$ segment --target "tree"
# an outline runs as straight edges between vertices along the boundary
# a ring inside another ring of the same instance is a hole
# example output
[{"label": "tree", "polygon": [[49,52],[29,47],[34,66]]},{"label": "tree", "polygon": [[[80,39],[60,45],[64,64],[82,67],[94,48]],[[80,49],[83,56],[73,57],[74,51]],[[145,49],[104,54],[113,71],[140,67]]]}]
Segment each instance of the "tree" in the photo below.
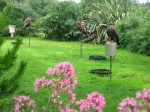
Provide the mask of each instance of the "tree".
[{"label": "tree", "polygon": [[6,6],[0,14],[0,32],[8,25],[10,21],[10,17],[9,17],[12,11],[13,7],[12,5],[7,5],[7,8]]},{"label": "tree", "polygon": [[2,11],[7,4],[6,5],[6,1],[2,0],[0,2],[0,7],[1,5],[0,9],[0,13]]},{"label": "tree", "polygon": [[[0,97],[6,96],[8,94],[13,93],[11,92],[15,91],[16,87],[18,86],[17,81],[23,74],[24,71],[26,66],[26,62],[20,62],[20,64],[19,68],[15,74],[11,76],[10,74],[8,77],[8,74],[6,72],[10,69],[14,66],[14,63],[17,58],[17,52],[22,42],[22,39],[17,38],[16,41],[16,42],[13,47],[13,48],[8,50],[3,56],[1,54],[0,61]],[[3,43],[4,42],[1,36],[0,42],[1,46],[0,44],[1,47]],[[5,72],[7,75],[6,77]]]},{"label": "tree", "polygon": [[79,15],[78,11],[80,10],[78,4],[74,3],[76,2],[68,1],[63,1],[65,2],[60,2],[54,6],[52,7],[48,10],[48,14],[45,17],[41,18],[37,21],[35,22],[37,23],[36,25],[41,27],[42,31],[46,34],[47,37],[51,37],[56,39],[69,40],[77,40],[76,36],[75,38],[75,33],[77,30],[75,26],[76,20]]},{"label": "tree", "polygon": [[[12,75],[13,74],[8,74],[7,71],[11,69],[14,65],[15,61],[17,58],[17,52],[19,49],[22,42],[22,39],[17,38],[15,43],[12,49],[10,49],[4,54],[2,55],[1,53],[3,52],[0,52],[0,99],[2,100],[4,97],[8,95],[13,93],[17,88],[19,86],[17,81],[18,81],[19,78],[23,75],[25,68],[27,64],[26,62],[22,61],[21,60],[20,65],[17,71]],[[5,28],[9,23],[10,22],[6,19],[2,19],[5,17],[9,17],[9,16],[11,13],[12,8],[11,6],[7,6],[5,10],[0,13],[1,17],[0,15],[0,24],[1,28],[0,30],[4,30],[2,29]],[[2,46],[4,42],[4,38],[2,37],[0,37],[0,47]],[[3,104],[1,100],[0,102],[1,102],[0,105],[0,109],[2,109]]]},{"label": "tree", "polygon": [[20,4],[15,3],[17,4],[14,4],[14,10],[13,10],[11,15],[9,16],[12,18],[10,23],[14,25],[16,25],[16,34],[22,36],[27,35],[24,29],[23,28],[23,21],[30,15],[32,15],[32,22],[36,19],[37,15],[35,11],[28,5],[27,4],[23,4],[19,3]]}]

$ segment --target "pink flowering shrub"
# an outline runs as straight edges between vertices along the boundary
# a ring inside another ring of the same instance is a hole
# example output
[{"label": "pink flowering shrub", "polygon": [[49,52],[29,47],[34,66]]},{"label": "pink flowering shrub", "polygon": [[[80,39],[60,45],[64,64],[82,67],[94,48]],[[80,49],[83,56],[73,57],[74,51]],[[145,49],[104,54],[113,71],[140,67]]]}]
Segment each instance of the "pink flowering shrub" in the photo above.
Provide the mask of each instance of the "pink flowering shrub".
[{"label": "pink flowering shrub", "polygon": [[93,107],[91,108],[96,110],[96,112],[102,112],[102,107],[105,106],[105,98],[103,97],[104,96],[97,92],[93,92],[90,94],[88,94],[86,99],[84,101],[83,99],[79,101],[76,102],[76,105],[80,105],[80,110],[82,111],[86,111],[90,110],[90,107]]},{"label": "pink flowering shrub", "polygon": [[143,90],[136,93],[136,99],[132,98],[128,98],[128,97],[123,100],[122,101],[119,105],[118,110],[121,112],[150,112],[150,89],[143,89]]},{"label": "pink flowering shrub", "polygon": [[[70,104],[72,103],[73,104],[74,103],[79,106],[79,108],[81,112],[86,111],[91,111],[102,112],[102,107],[106,106],[105,105],[105,99],[103,95],[97,92],[96,91],[89,94],[88,94],[86,99],[81,99],[80,101],[76,101],[75,103],[76,95],[72,90],[77,86],[77,77],[75,77],[74,70],[74,69],[71,63],[67,62],[62,62],[51,68],[47,68],[49,69],[45,72],[51,77],[51,80],[48,80],[44,77],[40,78],[35,80],[34,85],[35,88],[34,88],[36,92],[42,87],[47,87],[52,91],[51,98],[52,103],[56,105],[59,112],[77,112],[79,111],[70,108]],[[136,93],[136,98],[126,98],[119,104],[118,109],[121,112],[150,112],[150,89],[142,89],[144,90]],[[36,107],[34,103],[34,100],[30,99],[30,97],[26,96],[20,96],[17,98],[15,98],[14,104],[14,108],[9,112],[34,112]],[[68,97],[68,101],[66,104],[62,99],[61,101],[62,96],[61,98],[62,92],[63,94],[65,93]],[[47,110],[45,108],[43,105],[42,110],[43,112]]]},{"label": "pink flowering shrub", "polygon": [[[60,63],[59,63],[53,68],[48,68],[47,72],[46,72],[49,76],[54,77],[50,80],[46,80],[45,77],[39,78],[41,79],[36,79],[36,81],[34,83],[35,90],[36,92],[38,91],[40,87],[49,87],[52,91],[52,96],[51,94],[52,101],[54,104],[58,104],[58,108],[59,112],[76,112],[78,111],[70,108],[70,103],[74,103],[75,101],[76,95],[77,94],[73,93],[72,89],[76,89],[75,88],[77,85],[77,79],[74,74],[74,69],[70,62],[62,62]],[[89,94],[86,99],[85,102],[82,102],[82,100],[78,102],[75,103],[78,105],[80,105],[80,110],[83,111],[83,110],[85,111],[90,110],[90,107],[97,110],[97,112],[102,112],[102,109],[101,109],[105,104],[105,99],[101,94],[97,92],[92,92],[94,93]],[[60,101],[61,96],[60,98],[61,93],[65,93],[65,91],[68,97],[68,102],[66,105],[61,99]],[[59,100],[58,98],[59,96]]]},{"label": "pink flowering shrub", "polygon": [[30,99],[30,97],[24,96],[20,96],[14,99],[14,108],[10,111],[13,112],[34,112],[35,106],[36,108],[34,100]]},{"label": "pink flowering shrub", "polygon": [[[74,90],[77,85],[77,79],[74,74],[74,69],[71,63],[67,62],[60,62],[62,63],[58,63],[54,68],[48,68],[48,70],[46,72],[48,75],[52,77],[52,79],[50,80],[45,79],[45,77],[38,79],[37,78],[35,82],[34,83],[35,91],[37,92],[40,87],[48,87],[52,90],[52,94],[51,97],[52,101],[54,104],[58,104],[59,106],[58,105],[58,110],[61,112],[69,110],[72,110],[69,107],[71,106],[68,104],[63,104],[65,103],[61,100],[61,93],[66,93],[68,97],[68,102],[73,103],[74,103],[76,96],[75,92],[74,94],[72,90],[73,88]],[[67,106],[64,106],[65,105]]]}]

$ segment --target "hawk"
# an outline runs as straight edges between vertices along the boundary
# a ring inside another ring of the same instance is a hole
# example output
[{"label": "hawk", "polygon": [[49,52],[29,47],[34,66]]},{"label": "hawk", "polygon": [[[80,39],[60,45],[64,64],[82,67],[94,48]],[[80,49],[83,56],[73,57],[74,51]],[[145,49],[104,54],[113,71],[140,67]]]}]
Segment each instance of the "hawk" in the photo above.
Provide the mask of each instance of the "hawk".
[{"label": "hawk", "polygon": [[115,27],[114,29],[114,25],[108,25],[107,30],[106,28],[106,32],[111,41],[118,43],[116,44],[119,45],[120,45],[119,41],[119,37],[117,33]]},{"label": "hawk", "polygon": [[81,18],[79,18],[76,23],[77,29],[81,32],[87,36],[88,34],[87,27],[84,21],[81,20]]},{"label": "hawk", "polygon": [[29,16],[24,22],[24,24],[23,28],[26,28],[30,26],[32,19],[31,15],[29,15]]}]

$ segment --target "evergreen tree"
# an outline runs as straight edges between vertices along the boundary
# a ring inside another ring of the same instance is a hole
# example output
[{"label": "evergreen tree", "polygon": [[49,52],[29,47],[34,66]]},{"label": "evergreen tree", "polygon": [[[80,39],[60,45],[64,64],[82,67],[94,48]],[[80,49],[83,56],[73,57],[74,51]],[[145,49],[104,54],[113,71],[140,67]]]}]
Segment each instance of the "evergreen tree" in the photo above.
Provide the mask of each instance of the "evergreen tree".
[{"label": "evergreen tree", "polygon": [[7,24],[8,25],[10,21],[10,17],[9,17],[13,9],[13,6],[12,5],[8,5],[2,10],[4,11],[0,12],[0,33],[6,26],[7,28]]},{"label": "evergreen tree", "polygon": [[[17,52],[20,47],[21,43],[22,43],[22,39],[17,38],[16,41],[16,42],[13,47],[13,48],[8,50],[4,55],[0,57],[0,97],[4,97],[6,95],[10,94],[15,91],[16,88],[18,87],[17,80],[22,76],[26,66],[26,62],[22,61],[21,63],[20,61],[20,66],[16,73],[12,76],[11,77],[5,76],[5,72],[8,72],[6,71],[12,68],[17,57]],[[1,38],[0,41],[3,41]],[[0,42],[0,43],[4,43],[2,42]]]},{"label": "evergreen tree", "polygon": [[6,2],[7,1],[1,0],[0,3],[0,13],[7,4],[6,3]]},{"label": "evergreen tree", "polygon": [[[22,61],[21,60],[20,65],[17,71],[12,74],[8,76],[8,75],[7,71],[11,69],[14,65],[15,62],[17,58],[17,52],[19,49],[22,42],[22,39],[18,38],[17,37],[16,42],[12,48],[8,50],[5,54],[2,55],[0,51],[0,99],[1,99],[7,96],[8,95],[12,94],[17,88],[18,86],[18,79],[23,75],[25,68],[27,64],[26,62]],[[12,8],[12,6],[7,6],[0,14],[0,29],[1,27],[0,31],[2,31],[9,23],[9,18],[6,18],[11,14]],[[2,37],[0,37],[0,49],[1,47],[2,46],[4,42],[4,38]],[[0,111],[1,111],[3,104],[0,100]]]}]

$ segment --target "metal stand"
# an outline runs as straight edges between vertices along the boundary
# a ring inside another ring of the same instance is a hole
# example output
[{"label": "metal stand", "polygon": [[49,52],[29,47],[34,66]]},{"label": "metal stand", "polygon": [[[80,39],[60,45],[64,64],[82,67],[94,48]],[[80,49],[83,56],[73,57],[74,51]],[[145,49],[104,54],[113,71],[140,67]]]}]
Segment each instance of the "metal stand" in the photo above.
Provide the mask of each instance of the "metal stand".
[{"label": "metal stand", "polygon": [[29,37],[29,48],[30,46],[30,31],[28,31]]},{"label": "metal stand", "polygon": [[112,42],[108,41],[106,43],[106,55],[109,56],[110,56],[110,83],[112,80],[112,57],[116,55],[116,46],[117,48],[116,42]]},{"label": "metal stand", "polygon": [[110,83],[112,79],[112,56],[110,56]]},{"label": "metal stand", "polygon": [[78,31],[77,30],[76,35],[79,36],[80,46],[80,56],[82,56],[82,42],[83,44],[82,39],[82,32]]},{"label": "metal stand", "polygon": [[82,56],[82,35],[80,35],[80,56]]},{"label": "metal stand", "polygon": [[30,33],[31,27],[28,27],[26,28],[28,33],[28,37],[29,43],[28,41],[29,48],[30,46]]}]

